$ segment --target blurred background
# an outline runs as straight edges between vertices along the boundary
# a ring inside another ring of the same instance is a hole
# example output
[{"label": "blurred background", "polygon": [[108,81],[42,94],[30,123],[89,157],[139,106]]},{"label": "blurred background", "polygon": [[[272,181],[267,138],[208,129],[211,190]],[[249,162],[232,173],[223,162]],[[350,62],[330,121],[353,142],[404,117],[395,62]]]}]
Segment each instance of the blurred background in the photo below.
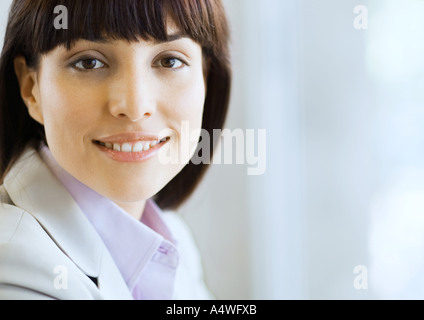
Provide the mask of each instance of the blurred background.
[{"label": "blurred background", "polygon": [[[266,172],[261,176],[248,175],[249,165],[213,165],[191,200],[179,210],[190,226],[202,254],[207,284],[218,299],[424,299],[424,75],[424,0],[319,0],[223,0],[228,13],[232,31],[232,58],[234,69],[233,93],[227,127],[232,130],[266,129]],[[1,26],[5,28],[10,0],[0,2]]]}]

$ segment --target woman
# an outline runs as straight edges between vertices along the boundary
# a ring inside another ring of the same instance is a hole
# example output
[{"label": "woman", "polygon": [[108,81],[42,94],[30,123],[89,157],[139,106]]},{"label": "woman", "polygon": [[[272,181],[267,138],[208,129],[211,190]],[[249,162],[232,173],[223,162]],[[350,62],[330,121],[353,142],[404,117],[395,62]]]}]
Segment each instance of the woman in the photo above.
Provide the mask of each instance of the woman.
[{"label": "woman", "polygon": [[[228,106],[231,79],[228,54],[228,28],[221,0],[15,0],[11,6],[0,66],[0,197],[0,299],[205,299],[211,297],[203,282],[199,257],[186,226],[175,214],[162,212],[178,208],[195,189],[206,169],[206,164],[194,165],[189,159],[203,150],[198,148],[200,133],[188,142],[182,131],[210,133],[223,127]],[[165,155],[179,161],[163,161]]]}]

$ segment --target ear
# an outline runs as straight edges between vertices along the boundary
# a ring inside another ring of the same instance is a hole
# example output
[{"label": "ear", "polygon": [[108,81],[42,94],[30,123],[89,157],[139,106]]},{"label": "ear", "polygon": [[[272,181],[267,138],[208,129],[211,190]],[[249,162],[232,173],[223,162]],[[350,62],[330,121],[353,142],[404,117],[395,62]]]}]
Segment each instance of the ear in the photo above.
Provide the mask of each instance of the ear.
[{"label": "ear", "polygon": [[19,83],[21,96],[26,106],[31,117],[36,121],[43,125],[44,123],[43,115],[39,95],[39,88],[37,79],[37,75],[35,71],[30,69],[27,65],[26,60],[21,54],[14,59],[14,69]]}]

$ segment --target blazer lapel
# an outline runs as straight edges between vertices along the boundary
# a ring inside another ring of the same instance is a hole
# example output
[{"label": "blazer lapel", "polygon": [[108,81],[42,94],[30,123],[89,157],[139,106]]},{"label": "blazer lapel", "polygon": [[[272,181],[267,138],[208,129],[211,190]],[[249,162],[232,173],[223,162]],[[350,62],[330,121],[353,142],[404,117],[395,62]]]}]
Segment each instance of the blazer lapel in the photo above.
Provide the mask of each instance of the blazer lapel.
[{"label": "blazer lapel", "polygon": [[105,299],[132,299],[132,296],[120,272],[97,232],[86,217],[72,197],[47,166],[34,148],[27,148],[4,179],[4,187],[13,203],[34,216],[57,245],[87,276],[99,279],[99,288]]},{"label": "blazer lapel", "polygon": [[71,196],[42,160],[36,150],[28,148],[22,155],[5,178],[4,185],[13,203],[34,216],[61,249],[86,275],[96,278],[99,276],[104,245],[97,233]]}]

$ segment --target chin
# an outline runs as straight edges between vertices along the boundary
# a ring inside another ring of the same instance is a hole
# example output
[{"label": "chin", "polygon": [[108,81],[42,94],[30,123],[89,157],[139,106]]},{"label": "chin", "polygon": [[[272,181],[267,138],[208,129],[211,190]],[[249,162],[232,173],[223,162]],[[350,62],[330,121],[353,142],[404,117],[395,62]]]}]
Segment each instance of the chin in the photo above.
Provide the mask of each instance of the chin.
[{"label": "chin", "polygon": [[[131,178],[113,179],[104,180],[104,184],[97,184],[97,189],[99,193],[113,201],[129,203],[143,201],[152,198],[170,182],[175,175],[174,174],[158,176],[159,175],[143,174],[136,174],[134,172]],[[134,180],[134,176],[140,177]]]}]

